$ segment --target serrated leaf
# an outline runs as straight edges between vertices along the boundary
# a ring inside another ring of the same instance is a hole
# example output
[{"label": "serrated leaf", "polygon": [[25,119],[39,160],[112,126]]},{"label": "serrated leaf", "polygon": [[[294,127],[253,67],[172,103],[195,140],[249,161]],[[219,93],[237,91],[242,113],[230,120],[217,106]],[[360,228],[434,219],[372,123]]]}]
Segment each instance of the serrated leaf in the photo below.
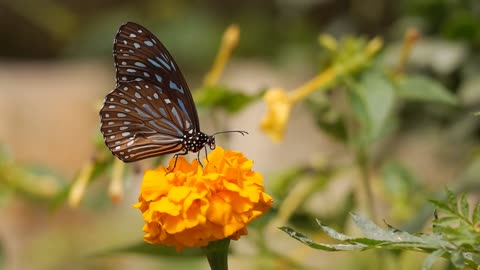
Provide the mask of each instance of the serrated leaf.
[{"label": "serrated leaf", "polygon": [[369,238],[377,240],[399,242],[407,241],[412,242],[421,242],[421,238],[414,235],[412,235],[407,232],[392,230],[384,230],[368,219],[359,215],[352,213],[352,218],[354,222],[361,231]]},{"label": "serrated leaf", "polygon": [[477,264],[480,265],[480,254],[471,253],[467,253],[472,261]]},{"label": "serrated leaf", "polygon": [[349,236],[338,232],[335,230],[325,225],[319,220],[317,218],[317,222],[318,224],[326,234],[332,238],[337,240],[344,241],[352,239],[353,238]]},{"label": "serrated leaf", "polygon": [[456,97],[446,88],[441,84],[434,80],[424,76],[417,75],[413,75],[405,78],[399,83],[398,92],[401,97],[412,100],[421,101],[427,101],[447,104],[452,105],[456,105],[458,102]]},{"label": "serrated leaf", "polygon": [[464,217],[469,218],[469,206],[467,198],[466,193],[464,193],[461,195],[460,204],[460,209],[461,213]]},{"label": "serrated leaf", "polygon": [[452,216],[447,216],[439,218],[434,221],[434,224],[440,226],[448,226],[454,224],[458,224],[459,220],[458,217]]},{"label": "serrated leaf", "polygon": [[454,214],[454,213],[450,207],[446,202],[434,199],[430,199],[428,200],[436,206],[434,207],[436,207],[444,211],[449,213]]},{"label": "serrated leaf", "polygon": [[312,248],[327,251],[341,251],[362,250],[368,247],[366,245],[356,244],[320,244],[315,242],[311,239],[300,233],[288,227],[280,227],[279,229],[285,232],[290,236],[295,239]]},{"label": "serrated leaf", "polygon": [[457,211],[457,204],[458,206],[457,199],[457,195],[452,191],[448,189],[446,189],[447,196],[447,200],[448,206],[451,210]]},{"label": "serrated leaf", "polygon": [[446,251],[440,250],[436,250],[428,256],[427,257],[424,262],[422,268],[422,270],[429,270],[432,266],[434,262],[438,260],[438,258],[442,257],[445,252]]},{"label": "serrated leaf", "polygon": [[472,214],[472,221],[474,225],[478,224],[480,221],[480,204],[477,204],[474,209],[474,210]]},{"label": "serrated leaf", "polygon": [[455,267],[457,268],[461,268],[463,269],[465,265],[464,266],[465,261],[462,253],[459,249],[451,254],[450,260]]}]

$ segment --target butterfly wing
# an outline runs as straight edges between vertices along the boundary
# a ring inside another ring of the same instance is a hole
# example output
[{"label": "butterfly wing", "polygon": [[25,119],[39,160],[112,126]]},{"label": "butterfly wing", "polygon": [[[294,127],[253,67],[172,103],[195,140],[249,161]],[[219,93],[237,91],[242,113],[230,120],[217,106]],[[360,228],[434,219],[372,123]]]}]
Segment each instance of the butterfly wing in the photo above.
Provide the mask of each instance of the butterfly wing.
[{"label": "butterfly wing", "polygon": [[128,22],[120,27],[114,42],[114,49],[113,53],[115,62],[117,83],[131,81],[147,81],[154,85],[159,91],[163,91],[173,100],[181,100],[184,108],[188,113],[187,117],[192,124],[195,133],[199,131],[199,120],[195,105],[189,88],[178,66],[166,48],[150,31],[136,23]]},{"label": "butterfly wing", "polygon": [[183,149],[182,139],[185,135],[183,130],[189,130],[191,123],[186,120],[186,111],[179,105],[179,101],[172,100],[165,92],[161,92],[156,89],[154,85],[146,81],[132,81],[130,82],[119,82],[118,87],[112,91],[107,95],[103,106],[100,111],[101,123],[101,131],[105,139],[105,142],[114,155],[125,162],[131,162],[146,158],[164,154],[177,152]]},{"label": "butterfly wing", "polygon": [[108,94],[100,111],[101,129],[106,144],[115,156],[125,162],[131,162],[146,158],[164,154],[178,152],[184,149],[183,140],[187,134],[196,134],[199,130],[199,121],[194,102],[187,84],[177,65],[168,51],[152,33],[140,25],[130,22],[121,26],[114,41],[114,56],[116,71],[116,88]]}]

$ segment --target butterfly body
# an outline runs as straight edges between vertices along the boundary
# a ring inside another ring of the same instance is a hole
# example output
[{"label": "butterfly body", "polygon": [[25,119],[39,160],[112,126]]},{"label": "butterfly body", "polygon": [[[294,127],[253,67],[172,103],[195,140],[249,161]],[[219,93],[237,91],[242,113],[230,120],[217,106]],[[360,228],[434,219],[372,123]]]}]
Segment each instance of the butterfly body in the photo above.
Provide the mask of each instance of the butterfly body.
[{"label": "butterfly body", "polygon": [[114,60],[116,71],[116,87],[106,97],[103,106],[100,111],[101,130],[107,146],[115,156],[125,162],[132,162],[143,159],[170,153],[181,155],[191,152],[197,152],[208,145],[211,149],[215,149],[215,138],[200,131],[198,116],[190,90],[179,68],[168,51],[158,39],[147,29],[137,24],[129,22],[121,26],[114,40]]}]

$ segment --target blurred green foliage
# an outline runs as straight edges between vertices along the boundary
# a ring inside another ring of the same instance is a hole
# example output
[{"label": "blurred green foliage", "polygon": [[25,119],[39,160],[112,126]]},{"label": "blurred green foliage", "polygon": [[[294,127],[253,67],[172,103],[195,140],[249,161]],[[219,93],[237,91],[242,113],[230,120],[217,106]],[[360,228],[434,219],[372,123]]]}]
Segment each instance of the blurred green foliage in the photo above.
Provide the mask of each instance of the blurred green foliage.
[{"label": "blurred green foliage", "polygon": [[[447,184],[456,192],[466,190],[473,199],[480,189],[478,144],[480,125],[477,117],[472,116],[480,104],[479,78],[480,70],[480,9],[478,0],[408,0],[393,2],[387,0],[319,1],[152,1],[41,1],[42,8],[32,1],[6,1],[0,4],[0,29],[5,41],[0,43],[0,57],[11,61],[36,59],[51,60],[100,58],[111,67],[112,40],[119,25],[127,21],[135,21],[147,26],[168,46],[185,73],[197,78],[209,67],[217,49],[224,26],[236,21],[241,26],[242,37],[233,59],[258,57],[278,68],[299,62],[308,69],[313,66],[320,72],[336,64],[349,64],[364,48],[369,35],[385,36],[385,46],[381,54],[352,74],[341,76],[324,92],[317,92],[309,96],[300,106],[305,106],[319,132],[327,135],[346,149],[351,158],[339,163],[329,157],[317,162],[314,155],[323,149],[316,149],[304,154],[315,161],[277,169],[269,176],[268,187],[275,198],[275,209],[253,224],[247,241],[256,247],[260,259],[253,263],[258,269],[276,269],[279,260],[285,268],[305,269],[309,267],[270,247],[263,235],[272,221],[280,219],[283,223],[306,233],[317,232],[316,217],[340,231],[348,230],[350,212],[366,212],[370,199],[370,220],[354,215],[354,221],[367,237],[354,238],[341,234],[322,224],[321,229],[331,237],[344,242],[343,249],[381,249],[418,250],[432,254],[422,265],[428,269],[438,257],[448,258],[453,266],[478,265],[478,257],[467,254],[478,253],[478,205],[470,212],[464,195],[458,198],[448,191],[447,201],[437,200],[433,201],[441,215],[433,221],[434,234],[414,235],[405,231],[421,231],[428,223],[434,211],[427,198],[441,197],[443,184],[437,184],[435,179],[424,179],[390,153],[390,146],[405,137],[428,131],[441,138],[438,155],[464,169]],[[57,209],[64,205],[71,188],[65,180],[50,171],[16,163],[13,156],[2,150],[0,154],[0,205],[6,205],[17,195],[32,201],[52,202]],[[197,105],[214,114],[222,111],[235,114],[260,101],[264,90],[249,94],[224,82],[217,85],[196,87],[194,94]],[[95,140],[95,157],[86,163],[93,165],[88,184],[111,179],[114,160],[99,134]],[[109,249],[100,255],[106,256],[119,253],[160,254],[164,257],[179,257],[173,250],[136,243]],[[396,70],[404,43],[402,35],[409,27],[415,27],[422,33],[401,73]],[[341,194],[329,193],[329,187],[341,181],[342,175],[354,170],[360,184],[350,183],[350,188]],[[291,229],[284,229],[297,239],[323,250],[341,249],[336,245],[316,244]],[[339,42],[319,49],[315,41],[319,33],[331,33]],[[389,226],[386,231],[373,224],[384,217],[400,224],[398,229]],[[316,206],[321,210],[308,208],[319,196],[335,202]],[[121,175],[125,179],[137,174],[136,165],[129,165]],[[198,257],[197,251],[187,251],[180,256]],[[96,198],[87,191],[84,206]],[[352,255],[351,269],[359,269]],[[408,237],[408,243],[390,237]],[[364,193],[357,185],[367,190],[373,186],[372,193]],[[154,167],[162,161],[161,157],[152,162]],[[411,260],[407,255],[395,260]],[[0,249],[0,264],[5,253]],[[375,264],[369,260],[367,270]],[[438,269],[452,269],[447,265]],[[389,236],[382,240],[376,236]]]}]

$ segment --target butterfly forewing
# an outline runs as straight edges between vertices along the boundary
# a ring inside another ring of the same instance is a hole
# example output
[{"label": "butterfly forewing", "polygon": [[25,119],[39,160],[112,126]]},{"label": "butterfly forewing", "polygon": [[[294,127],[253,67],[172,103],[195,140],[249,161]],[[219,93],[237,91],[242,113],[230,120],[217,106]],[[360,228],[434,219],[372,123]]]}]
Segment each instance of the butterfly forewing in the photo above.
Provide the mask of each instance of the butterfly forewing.
[{"label": "butterfly forewing", "polygon": [[180,106],[184,107],[185,111],[189,112],[187,116],[193,125],[195,132],[199,131],[199,122],[198,117],[192,97],[188,86],[178,66],[168,51],[160,41],[147,29],[137,24],[129,22],[121,26],[116,36],[114,44],[114,54],[117,84],[121,82],[136,81],[146,81],[151,83],[157,90],[165,92],[173,102],[181,101]]}]

